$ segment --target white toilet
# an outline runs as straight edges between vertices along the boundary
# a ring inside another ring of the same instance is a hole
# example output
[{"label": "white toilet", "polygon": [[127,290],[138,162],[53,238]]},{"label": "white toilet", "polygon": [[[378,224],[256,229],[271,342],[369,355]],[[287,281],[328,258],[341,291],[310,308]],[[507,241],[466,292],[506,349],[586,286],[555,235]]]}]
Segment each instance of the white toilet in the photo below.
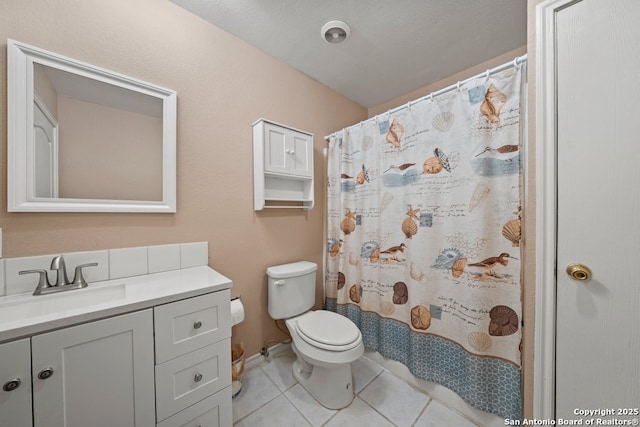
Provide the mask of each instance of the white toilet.
[{"label": "white toilet", "polygon": [[315,302],[315,275],[317,264],[305,261],[269,267],[267,271],[268,279],[268,312],[273,319],[284,319],[292,338],[292,347],[297,356],[293,366],[293,374],[297,381],[320,403],[327,408],[336,409],[344,408],[350,404],[354,396],[351,363],[359,358],[364,352],[361,332],[351,320],[336,313],[324,310],[310,311]]}]

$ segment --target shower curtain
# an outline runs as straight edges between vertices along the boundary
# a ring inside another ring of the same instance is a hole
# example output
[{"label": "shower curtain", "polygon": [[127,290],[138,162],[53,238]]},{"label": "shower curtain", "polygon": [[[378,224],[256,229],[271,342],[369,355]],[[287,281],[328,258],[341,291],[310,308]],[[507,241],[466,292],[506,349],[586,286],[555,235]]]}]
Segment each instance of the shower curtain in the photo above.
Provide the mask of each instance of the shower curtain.
[{"label": "shower curtain", "polygon": [[445,94],[419,101],[345,129],[328,139],[328,227],[325,284],[325,307],[352,319],[362,332],[365,346],[406,365],[415,377],[444,385],[478,409],[512,419],[521,418],[521,344],[520,225],[521,203],[520,162],[522,127],[520,110],[524,102],[521,85],[522,65],[472,80]]}]

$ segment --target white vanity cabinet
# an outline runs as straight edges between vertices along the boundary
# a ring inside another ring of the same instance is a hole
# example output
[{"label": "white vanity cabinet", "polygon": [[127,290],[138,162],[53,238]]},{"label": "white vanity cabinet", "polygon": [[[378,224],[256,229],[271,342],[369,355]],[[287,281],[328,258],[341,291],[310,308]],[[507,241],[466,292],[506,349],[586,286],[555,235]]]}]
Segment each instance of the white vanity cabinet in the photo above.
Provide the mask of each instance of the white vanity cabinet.
[{"label": "white vanity cabinet", "polygon": [[35,427],[64,426],[121,426],[153,426],[155,422],[154,411],[153,350],[153,330],[152,309],[137,312],[62,329],[32,337],[33,416]]},{"label": "white vanity cabinet", "polygon": [[[231,401],[231,349],[230,340],[231,332],[230,291],[226,290],[168,304],[154,308],[154,316],[156,331],[163,330],[171,333],[156,334],[155,346],[156,352],[155,380],[156,386],[156,411],[160,427],[198,426],[195,420],[199,419],[202,426],[224,426],[232,424]],[[207,398],[208,404],[196,405]]]},{"label": "white vanity cabinet", "polygon": [[0,427],[134,427],[231,426],[231,335],[230,290],[225,289],[159,305],[151,305],[135,311],[33,335],[27,338],[0,344],[0,380],[7,391],[0,389]]},{"label": "white vanity cabinet", "polygon": [[314,199],[313,188],[313,134],[295,129],[262,119],[253,124],[254,164],[254,206],[255,210],[273,207],[298,207],[309,209],[313,206]]},{"label": "white vanity cabinet", "polygon": [[2,385],[0,392],[0,427],[32,427],[32,407],[30,343],[28,338],[0,345],[0,381]]}]

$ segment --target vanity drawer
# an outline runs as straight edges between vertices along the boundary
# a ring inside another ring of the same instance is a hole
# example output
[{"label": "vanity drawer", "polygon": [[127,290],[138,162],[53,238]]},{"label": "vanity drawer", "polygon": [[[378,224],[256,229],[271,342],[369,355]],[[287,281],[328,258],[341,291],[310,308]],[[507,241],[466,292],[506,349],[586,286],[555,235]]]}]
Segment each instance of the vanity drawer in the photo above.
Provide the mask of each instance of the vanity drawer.
[{"label": "vanity drawer", "polygon": [[226,427],[232,425],[232,407],[231,386],[228,387],[174,415],[158,424],[157,427]]},{"label": "vanity drawer", "polygon": [[156,404],[157,420],[161,421],[178,412],[223,389],[231,384],[231,368],[230,337],[216,343],[158,365],[155,367],[156,387]]},{"label": "vanity drawer", "polygon": [[225,290],[160,306],[154,308],[155,338],[156,365],[216,342],[220,340],[231,336],[230,303],[230,290]]}]

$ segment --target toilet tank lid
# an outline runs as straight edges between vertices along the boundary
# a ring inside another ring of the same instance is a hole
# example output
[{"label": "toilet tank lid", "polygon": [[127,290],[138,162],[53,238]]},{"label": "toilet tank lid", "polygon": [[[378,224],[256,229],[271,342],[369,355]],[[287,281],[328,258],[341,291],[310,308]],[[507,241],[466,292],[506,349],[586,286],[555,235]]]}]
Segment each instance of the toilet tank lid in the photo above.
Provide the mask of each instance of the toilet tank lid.
[{"label": "toilet tank lid", "polygon": [[317,271],[317,264],[312,262],[306,261],[297,262],[286,264],[269,267],[267,269],[267,275],[272,278],[288,278],[295,277],[311,273]]}]

